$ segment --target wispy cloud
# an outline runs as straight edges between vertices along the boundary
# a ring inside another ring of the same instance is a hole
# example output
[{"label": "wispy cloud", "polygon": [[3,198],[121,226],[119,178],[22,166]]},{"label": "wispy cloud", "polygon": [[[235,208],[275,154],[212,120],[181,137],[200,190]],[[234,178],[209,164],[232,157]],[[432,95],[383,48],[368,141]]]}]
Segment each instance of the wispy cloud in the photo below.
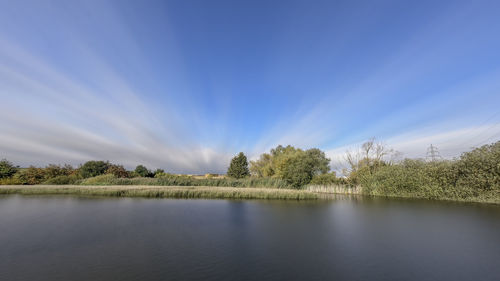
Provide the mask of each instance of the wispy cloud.
[{"label": "wispy cloud", "polygon": [[[483,129],[484,122],[492,111],[497,110],[493,103],[500,102],[500,70],[497,66],[472,73],[451,82],[435,81],[436,77],[443,76],[443,81],[447,78],[443,70],[457,67],[463,59],[470,49],[477,48],[486,41],[493,40],[484,33],[477,32],[477,26],[482,24],[483,19],[475,17],[478,8],[466,4],[449,7],[434,16],[425,19],[417,30],[412,33],[386,58],[360,75],[357,81],[332,87],[316,102],[310,101],[303,106],[295,109],[295,114],[284,116],[261,138],[255,148],[253,156],[279,144],[293,144],[304,147],[318,146],[333,151],[344,152],[346,147],[357,144],[374,136],[387,141],[406,135],[413,131],[419,131],[419,137],[428,136],[435,142],[439,132],[470,132]],[[481,138],[465,141],[466,135],[458,135],[465,144],[449,152],[454,155],[467,150]],[[414,149],[410,146],[401,146],[400,150],[411,158],[421,147],[415,143]],[[430,82],[443,85],[429,89],[424,86]],[[456,48],[457,42],[461,42],[466,48]],[[491,122],[498,122],[500,118],[496,117]],[[468,38],[467,42],[462,42],[463,38]],[[353,38],[346,36],[346,41]]]},{"label": "wispy cloud", "polygon": [[94,72],[95,81],[100,81],[105,84],[104,90],[90,89],[59,71],[46,62],[3,39],[0,49],[1,62],[0,66],[1,96],[6,97],[0,105],[1,130],[0,147],[2,155],[24,166],[29,164],[42,165],[50,163],[64,163],[76,164],[93,159],[101,159],[123,164],[130,168],[140,163],[145,164],[152,168],[161,167],[174,172],[189,172],[194,173],[222,171],[226,166],[229,157],[227,153],[201,146],[189,139],[189,134],[181,124],[171,122],[179,112],[173,108],[164,108],[173,116],[165,121],[158,120],[152,107],[144,103],[123,80],[103,63],[98,64],[95,57],[88,55],[87,60],[93,60],[96,67],[89,70]]}]

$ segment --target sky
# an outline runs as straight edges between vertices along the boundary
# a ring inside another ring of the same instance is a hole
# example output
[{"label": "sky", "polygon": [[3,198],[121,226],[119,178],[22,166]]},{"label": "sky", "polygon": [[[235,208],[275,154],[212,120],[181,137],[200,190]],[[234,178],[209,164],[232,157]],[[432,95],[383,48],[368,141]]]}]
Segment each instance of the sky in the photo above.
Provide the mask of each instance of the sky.
[{"label": "sky", "polygon": [[249,1],[183,0],[175,1],[89,0],[85,1],[49,0],[0,0],[0,158],[6,158],[17,165],[78,164],[90,160],[107,160],[132,168],[139,164],[176,173],[224,173],[233,154],[243,151],[251,160],[279,144],[305,148],[321,148],[332,160],[332,169],[342,167],[344,153],[373,137],[401,153],[401,157],[424,158],[429,144],[436,145],[442,157],[451,159],[474,147],[500,140],[500,1],[357,1],[295,1],[255,0]]}]

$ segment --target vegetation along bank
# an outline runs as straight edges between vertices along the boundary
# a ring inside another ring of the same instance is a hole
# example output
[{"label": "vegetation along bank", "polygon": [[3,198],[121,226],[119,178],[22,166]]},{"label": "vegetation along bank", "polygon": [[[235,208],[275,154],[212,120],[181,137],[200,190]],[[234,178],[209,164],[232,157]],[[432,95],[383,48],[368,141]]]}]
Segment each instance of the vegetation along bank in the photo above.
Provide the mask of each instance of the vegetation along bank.
[{"label": "vegetation along bank", "polygon": [[[342,177],[330,169],[330,161],[321,150],[314,148],[305,150],[291,146],[278,146],[267,153],[263,153],[257,160],[248,162],[244,153],[239,153],[231,161],[226,175],[213,175],[197,176],[172,174],[160,169],[152,171],[141,165],[130,171],[119,165],[104,161],[89,161],[76,168],[69,165],[49,165],[45,167],[35,167],[21,168],[4,159],[0,163],[0,184],[10,186],[1,188],[0,193],[35,193],[92,194],[105,195],[122,194],[131,196],[185,198],[229,198],[294,199],[315,198],[313,194],[324,192],[396,197],[404,197],[462,201],[500,203],[500,142],[483,146],[464,153],[458,158],[450,160],[433,159],[429,161],[421,159],[397,159],[397,153],[372,139],[354,151],[347,151],[345,157],[347,165],[342,171]],[[53,185],[50,187],[41,187],[25,188],[12,185],[41,185]],[[155,186],[170,186],[176,188],[152,188]],[[95,186],[108,186],[108,188],[95,188]]]}]

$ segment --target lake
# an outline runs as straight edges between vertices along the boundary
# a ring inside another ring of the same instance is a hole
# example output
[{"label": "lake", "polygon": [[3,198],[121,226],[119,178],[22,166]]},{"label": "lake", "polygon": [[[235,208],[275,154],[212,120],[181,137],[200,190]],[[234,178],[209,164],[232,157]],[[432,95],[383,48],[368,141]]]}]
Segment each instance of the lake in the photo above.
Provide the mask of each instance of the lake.
[{"label": "lake", "polygon": [[0,280],[264,280],[500,280],[500,206],[443,202],[340,196],[330,201],[257,201],[102,198],[91,198],[56,196],[37,197],[13,195],[0,197]]}]

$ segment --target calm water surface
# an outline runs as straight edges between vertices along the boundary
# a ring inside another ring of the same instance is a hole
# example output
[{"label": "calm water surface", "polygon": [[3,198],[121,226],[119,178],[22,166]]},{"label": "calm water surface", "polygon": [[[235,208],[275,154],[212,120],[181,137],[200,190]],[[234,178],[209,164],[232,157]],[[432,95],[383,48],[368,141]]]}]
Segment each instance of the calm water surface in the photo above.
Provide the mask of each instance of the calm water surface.
[{"label": "calm water surface", "polygon": [[337,201],[317,202],[137,199],[58,197],[38,197],[0,196],[0,280],[334,280],[500,280],[500,206],[419,201],[355,198],[340,197]]}]

